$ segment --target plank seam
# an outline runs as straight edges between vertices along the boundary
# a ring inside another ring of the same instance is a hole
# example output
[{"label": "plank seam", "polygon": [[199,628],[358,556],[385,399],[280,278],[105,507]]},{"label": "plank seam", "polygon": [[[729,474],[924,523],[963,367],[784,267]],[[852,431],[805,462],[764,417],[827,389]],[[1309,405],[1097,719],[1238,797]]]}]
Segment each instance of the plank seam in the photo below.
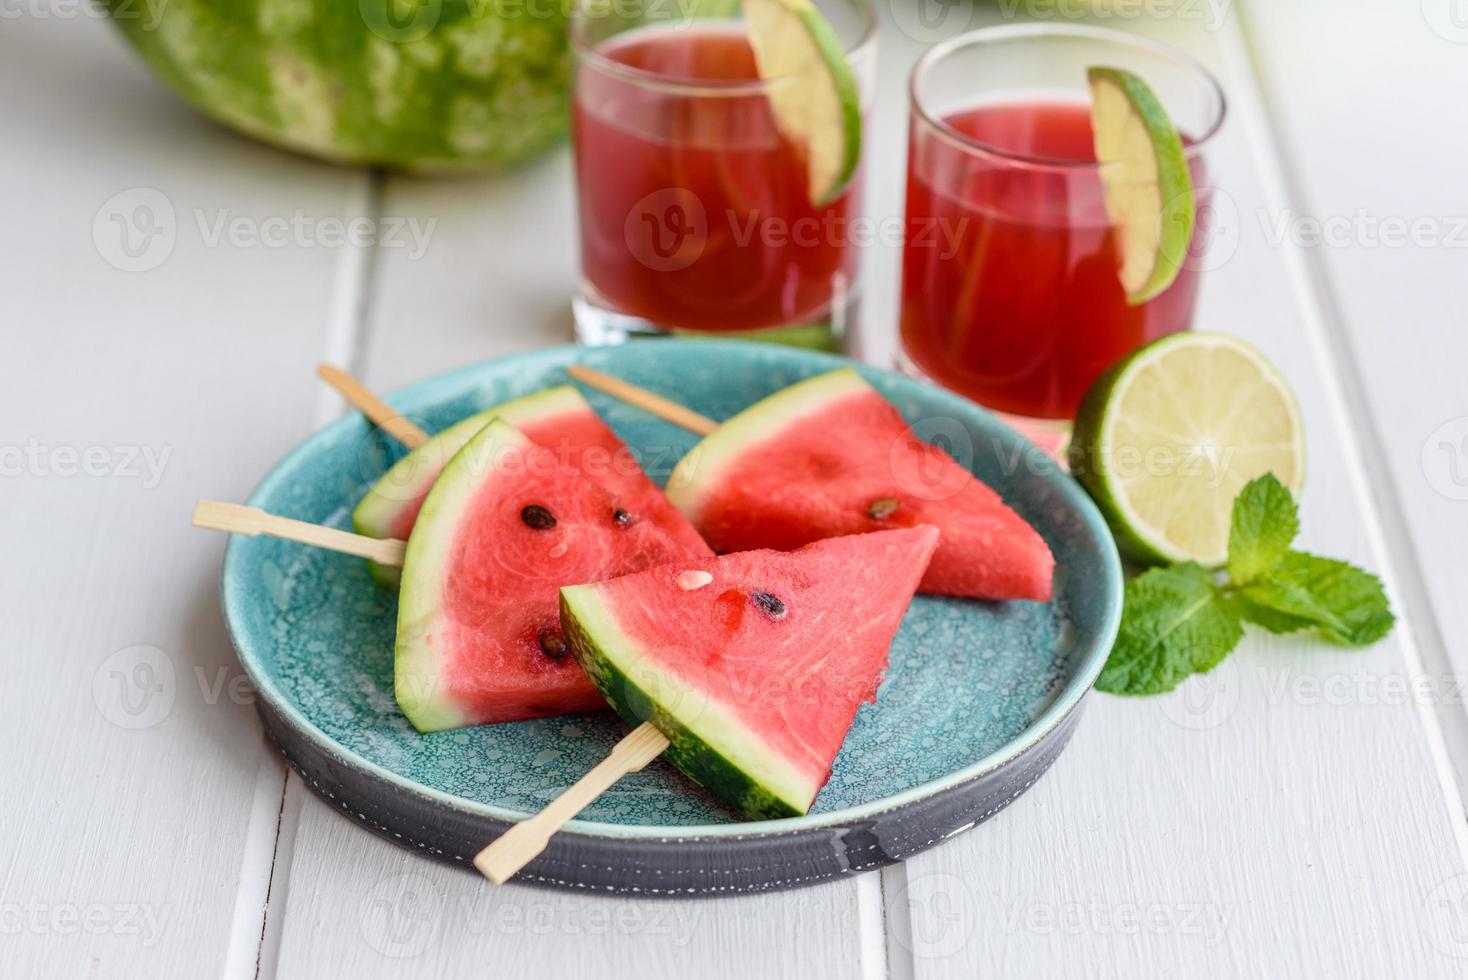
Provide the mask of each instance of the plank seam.
[{"label": "plank seam", "polygon": [[[915,976],[915,957],[909,948],[912,934],[912,913],[908,898],[907,866],[904,861],[881,870],[880,875],[886,955],[886,974],[889,980],[912,980]],[[902,934],[908,936],[906,945],[901,939]],[[894,932],[898,934],[898,942],[893,942]]]},{"label": "plank seam", "polygon": [[[372,283],[377,267],[377,235],[370,244],[342,249],[333,281],[333,291],[322,359],[355,373],[360,370],[369,336],[368,323],[371,313]],[[288,900],[289,870],[294,860],[295,832],[300,810],[298,795],[304,791],[297,775],[288,767],[281,786],[276,837],[255,962],[255,980],[274,978],[279,961],[282,915]],[[354,184],[342,211],[350,217],[363,216],[375,226],[380,222],[385,178],[381,171],[371,171]],[[338,393],[322,384],[312,422],[315,429],[341,416],[345,408]],[[314,383],[310,376],[313,365],[300,365],[301,384]],[[278,905],[278,913],[272,923],[270,910],[272,902]],[[276,751],[272,743],[267,751]]]},{"label": "plank seam", "polygon": [[[276,840],[273,848],[269,880],[267,886],[255,958],[255,978],[259,979],[261,971],[261,958],[265,949],[266,937],[270,921],[270,907],[275,884],[275,875],[279,860],[281,839],[281,829],[283,824],[288,786],[292,776],[291,770],[287,768],[280,787],[280,798],[275,827]],[[271,750],[268,743],[267,751]]]},{"label": "plank seam", "polygon": [[[1362,525],[1388,591],[1401,613],[1397,638],[1406,670],[1414,678],[1451,675],[1450,662],[1416,551],[1406,527],[1399,498],[1388,476],[1373,476],[1364,463],[1366,457],[1385,459],[1380,433],[1368,410],[1357,357],[1342,326],[1343,316],[1323,260],[1285,241],[1279,246],[1289,275],[1295,280],[1306,336],[1317,356],[1329,408],[1341,430],[1342,461],[1362,507]],[[1230,73],[1240,87],[1248,80],[1247,99],[1234,95],[1238,114],[1252,131],[1252,144],[1266,194],[1277,204],[1307,199],[1299,179],[1289,163],[1278,120],[1274,119],[1264,98],[1267,77],[1260,66],[1245,15],[1241,12],[1222,37],[1225,56],[1236,69]],[[1460,855],[1468,865],[1468,820],[1465,816],[1464,797],[1468,789],[1468,712],[1418,700],[1416,708],[1449,811]],[[1452,731],[1453,740],[1445,739],[1444,731]],[[1428,676],[1427,659],[1434,669]]]}]

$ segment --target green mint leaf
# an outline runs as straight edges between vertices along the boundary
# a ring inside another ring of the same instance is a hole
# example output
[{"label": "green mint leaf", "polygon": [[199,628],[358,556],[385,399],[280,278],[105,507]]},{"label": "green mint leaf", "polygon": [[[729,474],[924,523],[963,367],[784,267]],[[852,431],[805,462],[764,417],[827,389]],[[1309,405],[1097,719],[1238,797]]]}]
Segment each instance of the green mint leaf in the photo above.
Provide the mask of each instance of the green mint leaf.
[{"label": "green mint leaf", "polygon": [[1289,490],[1279,482],[1272,473],[1267,473],[1245,485],[1234,501],[1228,549],[1228,572],[1234,585],[1245,585],[1273,569],[1284,557],[1299,530],[1297,507]]},{"label": "green mint leaf", "polygon": [[1246,621],[1277,634],[1284,634],[1314,627],[1315,623],[1308,619],[1287,614],[1260,604],[1241,594],[1237,594],[1232,597],[1240,616]]},{"label": "green mint leaf", "polygon": [[1110,693],[1131,695],[1154,694],[1171,690],[1192,673],[1209,671],[1232,650],[1243,634],[1237,611],[1215,585],[1209,572],[1192,562],[1148,570],[1127,584],[1123,615],[1117,640],[1095,686]]},{"label": "green mint leaf", "polygon": [[1379,578],[1348,563],[1291,550],[1275,568],[1242,589],[1241,596],[1244,601],[1267,611],[1266,616],[1282,616],[1285,622],[1303,620],[1316,627],[1327,637],[1344,645],[1362,647],[1384,638],[1395,622]]}]

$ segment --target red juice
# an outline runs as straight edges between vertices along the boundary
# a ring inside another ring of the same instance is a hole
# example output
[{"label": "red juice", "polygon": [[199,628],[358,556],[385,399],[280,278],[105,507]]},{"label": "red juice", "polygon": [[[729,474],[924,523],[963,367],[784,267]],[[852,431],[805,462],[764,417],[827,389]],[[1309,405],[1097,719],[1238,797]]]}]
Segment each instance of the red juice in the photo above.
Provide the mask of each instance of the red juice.
[{"label": "red juice", "polygon": [[753,52],[739,24],[629,31],[594,49],[611,67],[586,58],[579,66],[573,112],[583,278],[597,304],[660,326],[712,331],[741,331],[823,320],[852,290],[858,255],[846,243],[846,221],[859,212],[854,178],[847,192],[825,208],[809,202],[804,151],[779,133],[765,93],[749,84],[758,82]]},{"label": "red juice", "polygon": [[[991,104],[945,116],[945,125],[1001,154],[965,147],[918,118],[913,121],[910,141],[901,315],[902,344],[907,357],[927,376],[993,409],[1033,418],[1070,419],[1094,379],[1115,361],[1149,341],[1190,327],[1198,286],[1198,270],[1184,268],[1170,288],[1144,304],[1129,306],[1119,278],[1118,241],[1107,218],[1101,184],[1094,163],[1089,103],[1037,102]],[[1191,159],[1194,187],[1205,184],[1200,157]],[[1208,195],[1200,190],[1196,206],[1202,217]]]}]

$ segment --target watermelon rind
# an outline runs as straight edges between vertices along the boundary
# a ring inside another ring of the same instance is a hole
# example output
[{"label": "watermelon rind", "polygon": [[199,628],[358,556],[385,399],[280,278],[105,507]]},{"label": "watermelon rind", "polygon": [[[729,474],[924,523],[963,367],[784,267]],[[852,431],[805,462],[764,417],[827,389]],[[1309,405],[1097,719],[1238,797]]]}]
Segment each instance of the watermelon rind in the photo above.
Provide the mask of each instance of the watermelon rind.
[{"label": "watermelon rind", "polygon": [[333,162],[423,172],[499,169],[522,163],[559,142],[567,132],[570,65],[564,6],[550,5],[542,13],[471,0],[360,0],[99,0],[127,39],[177,94],[214,119],[253,138]]},{"label": "watermelon rind", "polygon": [[831,402],[871,387],[853,368],[842,368],[813,377],[785,388],[759,401],[727,420],[695,446],[680,460],[670,475],[665,490],[667,498],[696,526],[709,489],[718,485],[723,468],[743,454],[749,446],[769,438],[804,416],[818,412]]},{"label": "watermelon rind", "polygon": [[703,693],[682,683],[656,667],[639,652],[639,645],[619,628],[615,614],[594,586],[563,587],[560,591],[562,631],[575,657],[596,688],[630,726],[651,721],[671,742],[664,756],[679,769],[751,819],[773,819],[803,815],[820,787],[788,766],[752,732]]},{"label": "watermelon rind", "polygon": [[[571,385],[560,385],[491,407],[466,418],[439,433],[395,463],[368,491],[353,511],[352,520],[357,533],[376,538],[389,538],[406,501],[418,499],[427,491],[449,460],[493,419],[498,418],[515,428],[537,419],[564,413],[592,410],[583,396]],[[398,587],[401,576],[400,570],[373,562],[371,566],[372,576],[379,586],[389,589]]]},{"label": "watermelon rind", "polygon": [[440,657],[429,641],[441,621],[442,585],[452,554],[456,536],[444,530],[456,528],[495,459],[509,450],[523,450],[533,445],[527,437],[498,419],[491,419],[450,461],[439,476],[424,503],[407,546],[399,598],[397,638],[395,648],[395,694],[399,705],[414,727],[424,733],[465,726],[465,715],[448,700],[448,685],[440,673]]}]

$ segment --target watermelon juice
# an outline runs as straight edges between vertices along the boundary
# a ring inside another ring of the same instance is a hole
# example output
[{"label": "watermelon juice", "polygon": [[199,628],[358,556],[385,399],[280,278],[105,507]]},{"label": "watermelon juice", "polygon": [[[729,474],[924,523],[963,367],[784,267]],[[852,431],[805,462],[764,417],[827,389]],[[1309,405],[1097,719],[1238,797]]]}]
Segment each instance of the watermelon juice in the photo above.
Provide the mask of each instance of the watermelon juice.
[{"label": "watermelon juice", "polygon": [[[1094,378],[1121,357],[1152,340],[1190,327],[1199,285],[1198,269],[1186,264],[1171,287],[1148,302],[1129,306],[1119,275],[1119,246],[1105,209],[1100,178],[1094,164],[1089,104],[1060,102],[1020,102],[960,110],[942,118],[945,129],[985,145],[1058,165],[1021,166],[974,160],[965,149],[916,119],[912,125],[907,186],[908,247],[904,250],[901,325],[904,353],[922,372],[988,406],[1019,416],[1070,419]],[[1205,175],[1200,157],[1193,157],[1193,182],[1202,189]],[[926,246],[917,239],[924,229],[945,229]],[[1197,198],[1200,214],[1207,200],[1206,191]]]},{"label": "watermelon juice", "polygon": [[[996,410],[1027,420],[1061,420],[1026,428],[1033,435],[1061,433],[1091,383],[1110,365],[1149,341],[1190,327],[1198,292],[1212,196],[1204,153],[1225,114],[1222,90],[1205,68],[1181,52],[1126,33],[1087,26],[1029,24],[980,29],[936,45],[917,63],[911,83],[905,242],[900,306],[901,364]],[[1120,242],[1109,218],[1094,148],[1087,71],[1097,65],[1133,72],[1153,90],[1184,141],[1195,194],[1195,232],[1176,281],[1150,300],[1130,306],[1120,277]]]},{"label": "watermelon juice", "polygon": [[577,311],[583,341],[605,341],[596,328],[615,321],[621,331],[652,332],[674,329],[727,333],[817,325],[838,335],[845,330],[856,293],[858,254],[848,230],[860,207],[860,174],[834,202],[818,207],[809,199],[804,149],[779,131],[743,25],[735,21],[697,22],[626,30],[583,51],[573,99],[573,129],[579,209],[582,294]]}]

